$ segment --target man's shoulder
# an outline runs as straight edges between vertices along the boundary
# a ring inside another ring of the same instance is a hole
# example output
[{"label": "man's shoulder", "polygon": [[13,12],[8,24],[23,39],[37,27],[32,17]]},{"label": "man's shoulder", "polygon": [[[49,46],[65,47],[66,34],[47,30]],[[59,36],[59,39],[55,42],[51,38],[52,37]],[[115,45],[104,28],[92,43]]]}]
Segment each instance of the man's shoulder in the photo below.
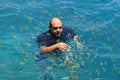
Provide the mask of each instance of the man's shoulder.
[{"label": "man's shoulder", "polygon": [[63,28],[63,30],[70,31],[73,29],[69,27],[64,26],[66,27]]},{"label": "man's shoulder", "polygon": [[71,32],[74,32],[72,28],[68,27],[64,27],[63,30],[63,32],[66,32],[64,33],[69,32],[67,33]]},{"label": "man's shoulder", "polygon": [[73,37],[77,34],[73,31],[73,29],[69,27],[64,27],[63,30],[63,35],[61,36]]},{"label": "man's shoulder", "polygon": [[44,32],[38,35],[38,37],[42,37],[40,38],[45,37],[49,34],[49,31],[45,31],[47,32]]},{"label": "man's shoulder", "polygon": [[43,42],[48,40],[48,32],[50,31],[45,31],[47,32],[44,32],[38,35],[37,38],[37,42]]}]

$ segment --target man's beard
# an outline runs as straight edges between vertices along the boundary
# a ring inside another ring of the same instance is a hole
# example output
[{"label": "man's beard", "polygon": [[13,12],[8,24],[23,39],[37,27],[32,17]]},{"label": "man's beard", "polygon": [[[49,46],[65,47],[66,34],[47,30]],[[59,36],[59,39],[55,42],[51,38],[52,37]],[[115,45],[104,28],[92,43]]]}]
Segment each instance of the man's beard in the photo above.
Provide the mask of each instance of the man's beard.
[{"label": "man's beard", "polygon": [[55,35],[56,37],[60,37],[61,36],[61,32],[56,32]]}]

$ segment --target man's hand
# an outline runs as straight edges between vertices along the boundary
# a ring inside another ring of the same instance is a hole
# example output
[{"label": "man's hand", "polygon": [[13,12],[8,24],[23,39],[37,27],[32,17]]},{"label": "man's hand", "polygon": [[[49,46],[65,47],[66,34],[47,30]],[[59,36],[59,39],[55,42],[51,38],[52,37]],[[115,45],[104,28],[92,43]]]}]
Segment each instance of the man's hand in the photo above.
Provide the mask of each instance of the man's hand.
[{"label": "man's hand", "polygon": [[76,44],[77,42],[77,47],[79,48],[83,48],[84,47],[81,43],[77,41]]},{"label": "man's hand", "polygon": [[74,36],[74,40],[76,43],[78,48],[83,48],[84,47],[78,40],[78,36],[76,36],[78,35]]},{"label": "man's hand", "polygon": [[57,49],[60,49],[62,51],[68,51],[70,47],[66,44],[63,42],[61,42],[56,44],[46,47],[48,46],[42,46],[40,47],[41,51],[46,52],[51,52]]},{"label": "man's hand", "polygon": [[65,51],[69,49],[70,47],[66,44],[62,42],[56,44],[57,48],[61,50],[61,51]]}]

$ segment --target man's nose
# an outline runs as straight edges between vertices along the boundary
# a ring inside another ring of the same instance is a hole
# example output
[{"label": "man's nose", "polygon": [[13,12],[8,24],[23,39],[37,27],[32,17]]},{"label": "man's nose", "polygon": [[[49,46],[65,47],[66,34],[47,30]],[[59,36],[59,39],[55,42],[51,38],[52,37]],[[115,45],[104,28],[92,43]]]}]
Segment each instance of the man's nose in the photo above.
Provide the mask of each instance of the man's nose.
[{"label": "man's nose", "polygon": [[60,31],[59,27],[58,29],[57,27],[57,31]]}]

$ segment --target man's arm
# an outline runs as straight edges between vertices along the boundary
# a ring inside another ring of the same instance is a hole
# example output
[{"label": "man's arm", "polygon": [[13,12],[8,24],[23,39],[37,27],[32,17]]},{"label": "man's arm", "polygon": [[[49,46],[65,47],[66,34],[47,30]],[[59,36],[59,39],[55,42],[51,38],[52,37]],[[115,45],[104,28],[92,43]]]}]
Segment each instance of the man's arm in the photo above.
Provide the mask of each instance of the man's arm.
[{"label": "man's arm", "polygon": [[61,49],[59,50],[64,51],[68,50],[69,46],[66,44],[62,42],[56,44],[46,47],[48,46],[42,46],[40,47],[41,51],[46,52],[52,52],[57,49]]},{"label": "man's arm", "polygon": [[75,43],[76,41],[77,47],[82,48],[83,48],[83,46],[78,40],[78,36],[76,35],[75,34],[74,39]]}]

